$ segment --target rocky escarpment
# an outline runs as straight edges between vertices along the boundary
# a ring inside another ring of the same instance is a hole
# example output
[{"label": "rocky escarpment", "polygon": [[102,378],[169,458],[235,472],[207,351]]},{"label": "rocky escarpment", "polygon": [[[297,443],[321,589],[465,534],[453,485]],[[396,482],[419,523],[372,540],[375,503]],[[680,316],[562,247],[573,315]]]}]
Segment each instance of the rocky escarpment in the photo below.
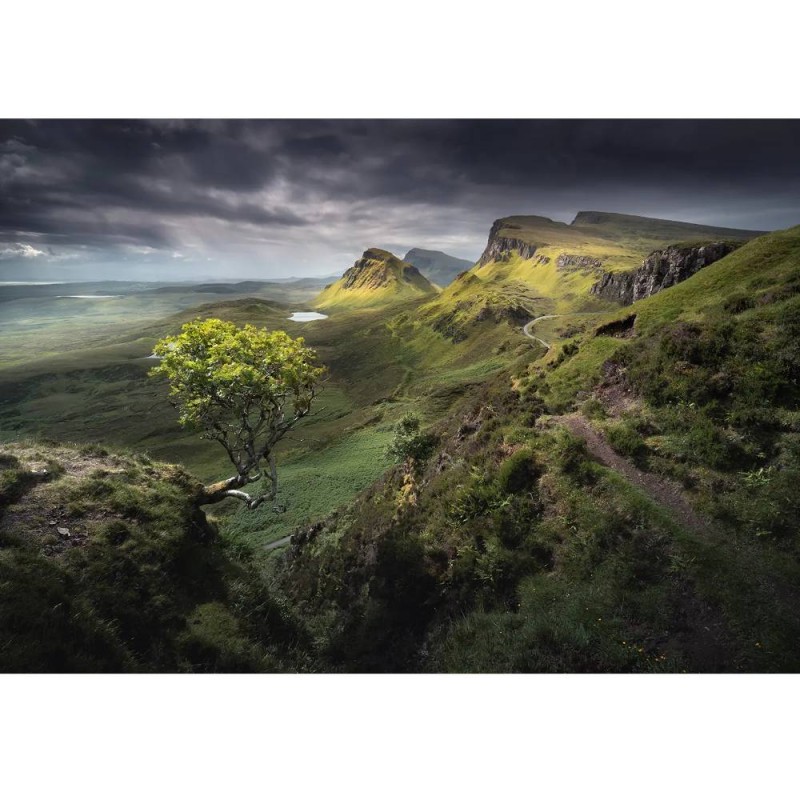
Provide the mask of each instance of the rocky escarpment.
[{"label": "rocky escarpment", "polygon": [[499,261],[508,259],[512,251],[518,251],[521,258],[528,259],[533,257],[537,249],[536,245],[518,238],[499,235],[501,230],[507,230],[512,227],[506,220],[501,219],[495,221],[492,226],[486,247],[477,264],[482,266],[492,261]]},{"label": "rocky escarpment", "polygon": [[701,269],[717,261],[730,253],[738,247],[739,243],[715,242],[706,245],[687,247],[671,246],[665,249],[655,251],[646,257],[641,266],[632,272],[620,273],[606,273],[590,290],[592,294],[626,305],[650,296],[685,280]]},{"label": "rocky escarpment", "polygon": [[631,272],[604,273],[600,280],[591,287],[590,293],[611,301],[618,302],[624,305],[630,305],[633,301],[633,282],[635,271]]}]

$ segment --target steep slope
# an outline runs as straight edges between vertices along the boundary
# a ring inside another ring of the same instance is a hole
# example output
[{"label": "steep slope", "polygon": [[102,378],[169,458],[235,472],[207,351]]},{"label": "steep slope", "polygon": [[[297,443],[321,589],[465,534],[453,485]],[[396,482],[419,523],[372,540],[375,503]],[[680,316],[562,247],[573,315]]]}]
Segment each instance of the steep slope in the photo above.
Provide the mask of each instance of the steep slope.
[{"label": "steep slope", "polygon": [[[436,328],[455,338],[467,338],[475,322],[487,316],[517,321],[525,309],[533,316],[579,312],[600,312],[613,308],[627,292],[628,278],[618,279],[617,275],[635,271],[654,252],[676,244],[694,247],[718,243],[717,248],[733,247],[756,236],[758,232],[711,227],[672,221],[598,212],[580,212],[570,225],[538,216],[513,216],[497,220],[492,226],[486,248],[475,267],[464,276],[448,285],[439,296],[423,308],[422,315]],[[606,291],[591,291],[599,282],[607,287]]]},{"label": "steep slope", "polygon": [[594,294],[627,305],[650,296],[685,280],[701,269],[730,254],[740,244],[736,242],[715,242],[710,244],[685,247],[671,246],[663,250],[656,250],[645,258],[641,266],[634,270],[626,272],[607,273],[589,290]]},{"label": "steep slope", "polygon": [[425,432],[436,442],[431,456],[415,466],[397,466],[349,509],[297,534],[280,579],[283,590],[312,626],[333,663],[359,670],[527,671],[795,671],[800,669],[800,539],[800,503],[796,490],[800,470],[800,227],[759,237],[674,286],[599,319],[559,347],[549,362],[518,356],[507,371],[476,386]]},{"label": "steep slope", "polygon": [[323,309],[336,308],[340,309],[379,306],[436,294],[437,289],[416,267],[401,260],[389,252],[378,248],[372,248],[365,251],[363,255],[339,280],[328,286],[318,295],[312,303],[316,308]]},{"label": "steep slope", "polygon": [[404,260],[416,267],[430,280],[435,284],[441,287],[447,286],[461,273],[471,268],[475,262],[457,258],[440,251],[428,250],[417,248],[413,248],[406,253]]}]

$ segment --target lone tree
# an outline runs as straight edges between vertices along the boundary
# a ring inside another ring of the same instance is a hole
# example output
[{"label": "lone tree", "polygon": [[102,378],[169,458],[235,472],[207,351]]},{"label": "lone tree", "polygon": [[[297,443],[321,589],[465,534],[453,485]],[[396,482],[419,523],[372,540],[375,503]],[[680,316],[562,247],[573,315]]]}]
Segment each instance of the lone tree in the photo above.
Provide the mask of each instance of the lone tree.
[{"label": "lone tree", "polygon": [[[325,370],[316,364],[316,353],[305,346],[302,338],[293,339],[283,331],[269,331],[249,325],[239,328],[235,324],[217,319],[196,320],[183,325],[180,335],[166,337],[156,344],[154,352],[162,361],[149,372],[153,376],[166,377],[170,384],[170,402],[178,409],[180,425],[200,430],[202,438],[220,442],[237,472],[231,478],[200,488],[197,500],[199,505],[212,504],[231,497],[244,501],[250,510],[275,498],[279,487],[273,450],[275,446],[301,419],[309,414]],[[263,475],[266,484],[259,493],[249,494],[241,489],[262,480]]]}]

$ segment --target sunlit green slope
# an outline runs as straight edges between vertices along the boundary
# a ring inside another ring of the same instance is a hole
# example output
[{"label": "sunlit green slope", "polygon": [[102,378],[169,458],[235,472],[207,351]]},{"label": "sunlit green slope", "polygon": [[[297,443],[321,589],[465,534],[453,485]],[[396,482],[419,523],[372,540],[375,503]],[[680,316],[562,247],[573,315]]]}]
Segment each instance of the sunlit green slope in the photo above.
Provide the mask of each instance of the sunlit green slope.
[{"label": "sunlit green slope", "polygon": [[[575,392],[584,388],[599,376],[602,364],[625,347],[640,348],[643,340],[679,323],[692,324],[714,318],[731,324],[759,319],[769,328],[750,338],[754,343],[776,337],[786,325],[787,308],[796,303],[800,288],[800,226],[758,237],[717,262],[705,268],[684,282],[625,308],[598,315],[565,315],[551,323],[546,333],[554,345],[548,357],[548,361],[557,361],[563,345],[578,345],[578,352],[563,361],[548,378],[548,391],[556,404],[567,404],[573,401]],[[600,326],[628,318],[633,320],[633,327],[626,338],[593,334]],[[761,369],[757,361],[752,361],[752,369]]]},{"label": "sunlit green slope", "polygon": [[[282,591],[308,622],[331,661],[344,669],[401,671],[797,671],[800,667],[799,495],[800,453],[800,231],[799,227],[759,237],[679,284],[624,309],[562,321],[562,335],[546,359],[530,342],[527,356],[505,352],[508,368],[473,385],[424,430],[436,442],[432,453],[413,475],[402,465],[387,473],[343,513],[332,515],[301,539],[279,577]],[[647,481],[634,479],[612,458],[592,450],[569,423],[577,421]],[[690,505],[695,519],[675,511],[676,496]],[[472,337],[451,347],[468,347]]]},{"label": "sunlit green slope", "polygon": [[337,281],[325,288],[312,303],[315,307],[324,310],[381,306],[436,294],[437,289],[417,268],[399,259],[390,252],[375,247],[364,252],[363,256]]},{"label": "sunlit green slope", "polygon": [[443,292],[423,309],[422,315],[457,338],[465,337],[474,323],[489,316],[519,319],[547,314],[609,310],[614,307],[613,303],[589,292],[604,273],[633,270],[653,251],[674,244],[700,244],[718,241],[744,242],[759,234],[754,232],[602,212],[580,212],[570,225],[537,216],[514,216],[497,220],[492,227],[486,249],[475,267],[445,288]]}]

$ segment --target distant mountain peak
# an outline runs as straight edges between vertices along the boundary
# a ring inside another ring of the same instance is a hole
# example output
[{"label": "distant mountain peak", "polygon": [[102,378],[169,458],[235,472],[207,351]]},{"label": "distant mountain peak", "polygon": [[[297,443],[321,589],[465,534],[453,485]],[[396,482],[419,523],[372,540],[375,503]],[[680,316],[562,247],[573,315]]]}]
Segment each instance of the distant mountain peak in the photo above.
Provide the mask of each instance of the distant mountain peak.
[{"label": "distant mountain peak", "polygon": [[419,269],[430,281],[439,286],[443,287],[449,284],[461,273],[471,268],[475,262],[457,258],[441,251],[421,248],[412,248],[406,254],[403,260]]},{"label": "distant mountain peak", "polygon": [[437,289],[415,266],[400,259],[390,252],[379,248],[368,248],[358,260],[343,274],[341,278],[324,289],[313,303],[317,307],[378,305],[435,294]]},{"label": "distant mountain peak", "polygon": [[391,252],[380,248],[375,247],[366,249],[362,255],[362,259],[382,260],[397,259]]}]

